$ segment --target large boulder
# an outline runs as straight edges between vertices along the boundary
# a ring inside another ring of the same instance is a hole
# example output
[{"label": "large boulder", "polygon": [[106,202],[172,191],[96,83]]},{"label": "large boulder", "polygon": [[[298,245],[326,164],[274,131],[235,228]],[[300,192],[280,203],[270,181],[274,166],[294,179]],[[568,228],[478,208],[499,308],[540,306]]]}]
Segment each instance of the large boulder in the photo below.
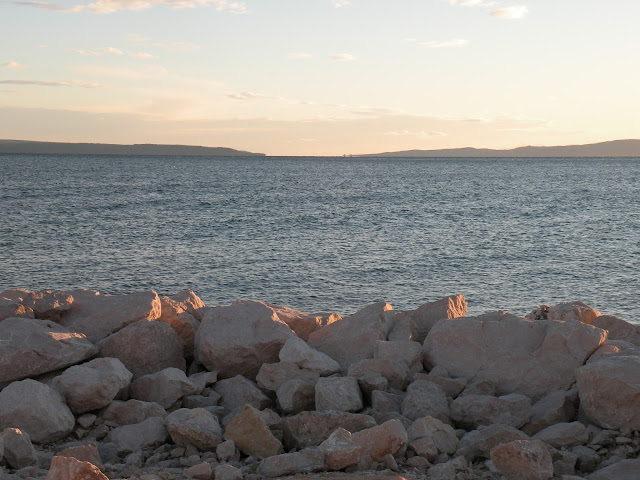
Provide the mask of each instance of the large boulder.
[{"label": "large boulder", "polygon": [[403,360],[411,372],[420,372],[423,368],[422,357],[423,355],[422,346],[419,342],[413,341],[378,341],[376,345],[376,350],[374,354],[375,359]]},{"label": "large boulder", "polygon": [[154,402],[148,402],[132,399],[125,401],[112,401],[107,408],[102,412],[101,417],[105,420],[113,422],[119,425],[126,425],[139,423],[151,417],[157,417],[164,418],[167,414],[166,410],[160,405]]},{"label": "large boulder", "polygon": [[67,404],[76,415],[105,407],[115,398],[120,391],[129,385],[132,375],[126,368],[121,361],[115,358],[98,358],[84,364],[70,367],[53,380],[53,387],[63,395]]},{"label": "large boulder", "polygon": [[432,416],[446,423],[450,422],[449,416],[450,411],[446,395],[440,385],[426,380],[416,380],[409,385],[407,389],[407,393],[402,403],[401,410],[402,415],[410,420],[414,421],[425,416]]},{"label": "large boulder", "polygon": [[223,433],[219,423],[218,418],[205,409],[200,408],[190,409],[183,408],[170,413],[166,418],[166,422],[169,433],[172,439],[176,445],[183,446],[193,445],[202,451],[213,451],[223,440]]},{"label": "large boulder", "polygon": [[463,428],[472,429],[481,425],[504,424],[519,428],[530,420],[531,412],[531,402],[529,398],[520,394],[511,394],[498,397],[486,395],[467,395],[456,398],[451,405],[451,417],[455,423]]},{"label": "large boulder", "polygon": [[177,302],[165,296],[160,298],[161,302],[161,315],[158,321],[165,323],[171,326],[175,332],[184,344],[184,352],[185,356],[189,357],[193,356],[195,335],[199,327],[200,323],[193,315],[189,313]]},{"label": "large boulder", "polygon": [[227,414],[238,408],[248,404],[253,406],[260,410],[271,406],[271,400],[257,387],[255,383],[240,375],[230,378],[224,379],[217,382],[214,386],[214,391],[220,395],[220,405],[224,407]]},{"label": "large boulder", "polygon": [[399,358],[388,358],[384,359],[367,359],[351,364],[348,369],[348,375],[358,378],[371,373],[377,373],[386,379],[390,387],[400,390],[404,390],[409,382],[410,373],[405,361]]},{"label": "large boulder", "polygon": [[114,442],[117,446],[118,452],[123,454],[140,451],[146,448],[159,446],[165,443],[169,436],[164,418],[156,417],[151,417],[139,423],[121,426],[110,431],[106,438],[106,442]]},{"label": "large boulder", "polygon": [[459,442],[459,449],[456,453],[463,455],[470,461],[476,458],[489,458],[491,450],[498,445],[516,440],[528,440],[529,436],[517,429],[508,425],[494,424],[466,433]]},{"label": "large boulder", "polygon": [[0,444],[3,444],[4,460],[10,467],[17,470],[37,463],[37,453],[31,441],[30,437],[27,433],[15,428],[7,428],[0,432]]},{"label": "large boulder", "polygon": [[97,348],[83,335],[72,331],[48,320],[40,320],[24,318],[8,318],[0,322],[0,384],[57,370],[81,362],[97,353]]},{"label": "large boulder", "polygon": [[263,363],[277,363],[280,350],[289,338],[295,335],[287,325],[279,319],[275,311],[265,303],[241,300],[229,306],[213,308],[206,313],[197,332],[195,342],[195,359],[209,370],[216,370],[221,378],[228,378],[237,375],[242,375],[254,379]]},{"label": "large boulder", "polygon": [[306,342],[296,336],[292,336],[287,341],[279,352],[279,358],[281,362],[286,362],[294,364],[299,367],[322,375],[330,375],[340,371],[340,366],[337,362],[327,355],[310,347]]},{"label": "large boulder", "polygon": [[571,421],[575,416],[577,410],[576,406],[578,398],[578,393],[576,388],[568,391],[561,390],[553,391],[543,397],[534,404],[531,409],[531,417],[529,423],[522,428],[525,433],[532,435],[545,428],[558,423],[563,423]]},{"label": "large boulder", "polygon": [[262,417],[259,411],[250,405],[246,405],[243,411],[234,417],[227,426],[223,436],[227,440],[232,440],[240,451],[247,455],[252,455],[265,458],[283,453],[283,447],[281,442],[274,436]]},{"label": "large boulder", "polygon": [[165,323],[157,321],[145,321],[132,324],[111,335],[100,344],[100,356],[118,358],[133,374],[134,378],[153,373],[171,367],[185,370],[186,366],[184,355],[184,343],[171,327]]},{"label": "large boulder", "polygon": [[0,392],[0,431],[9,428],[16,428],[26,432],[34,443],[51,443],[64,437],[72,431],[75,425],[75,418],[59,393],[43,383],[30,379],[14,382]]},{"label": "large boulder", "polygon": [[438,323],[431,330],[424,343],[425,362],[429,367],[442,366],[454,377],[466,377],[473,381],[487,380],[495,384],[498,394],[521,393],[535,400],[554,390],[568,390],[575,380],[574,370],[583,365],[587,358],[606,340],[606,331],[582,323],[542,320],[538,321],[513,319],[508,321],[486,321],[466,317]]},{"label": "large boulder", "polygon": [[181,369],[173,368],[168,368],[159,372],[143,376],[133,381],[131,385],[130,392],[131,397],[135,399],[147,402],[154,402],[160,405],[164,408],[169,408],[182,397],[194,393],[196,388]]},{"label": "large boulder", "polygon": [[634,458],[620,461],[599,470],[586,477],[589,480],[637,480],[640,469],[640,458]]},{"label": "large boulder", "polygon": [[283,418],[282,422],[283,440],[287,450],[318,446],[328,438],[335,429],[342,428],[350,432],[355,432],[376,426],[376,422],[373,417],[367,415],[342,412],[331,412],[305,411],[296,415]]},{"label": "large boulder", "polygon": [[589,323],[598,316],[600,316],[600,312],[599,312],[583,302],[577,301],[572,302],[564,302],[551,307],[548,310],[547,316],[549,320],[568,321],[577,321],[585,323]]},{"label": "large boulder", "polygon": [[256,381],[259,387],[264,390],[269,390],[275,392],[279,389],[281,385],[290,380],[295,379],[301,380],[314,385],[319,378],[319,374],[305,369],[301,369],[297,366],[288,362],[276,362],[278,363],[264,364],[262,365],[256,377]]},{"label": "large boulder", "polygon": [[408,439],[407,431],[401,422],[397,419],[393,419],[375,427],[357,432],[351,435],[351,441],[355,444],[363,447],[363,454],[369,454],[374,461],[379,461],[387,455],[393,455],[399,452],[406,446]]},{"label": "large boulder", "polygon": [[153,291],[136,292],[125,295],[103,295],[96,291],[82,289],[68,292],[74,298],[70,308],[61,315],[61,324],[69,329],[86,335],[89,340],[95,342],[133,323],[143,320],[147,321],[159,319],[161,312],[161,304],[158,295]]},{"label": "large boulder", "polygon": [[332,411],[355,412],[363,409],[363,405],[362,394],[357,381],[354,377],[323,377],[318,380],[315,386],[315,406],[318,411]]},{"label": "large boulder", "polygon": [[640,379],[639,375],[640,367],[640,356],[609,356],[583,366],[576,371],[577,383],[581,407],[592,422],[604,428],[617,429],[628,427],[634,430],[640,430]]},{"label": "large boulder", "polygon": [[623,340],[636,345],[640,345],[640,326],[628,322],[615,316],[603,315],[595,317],[588,322],[591,325],[602,329],[608,331],[608,340]]},{"label": "large boulder", "polygon": [[286,323],[296,334],[300,338],[306,342],[312,332],[318,329],[341,319],[339,315],[335,313],[323,312],[310,314],[298,311],[288,307],[278,305],[266,304],[273,309],[274,309],[280,320]]},{"label": "large boulder", "polygon": [[351,465],[358,464],[364,451],[364,447],[353,442],[351,438],[351,433],[343,428],[337,428],[326,440],[320,444],[319,449],[325,453],[325,463],[327,470],[334,471],[343,469]]},{"label": "large boulder", "polygon": [[398,314],[399,318],[409,318],[414,322],[417,328],[417,336],[415,340],[422,343],[433,326],[440,320],[456,318],[465,316],[467,311],[467,304],[464,295],[453,295],[441,299],[437,301],[424,304],[416,309]]},{"label": "large boulder", "polygon": [[294,414],[307,410],[313,410],[315,407],[315,390],[314,385],[298,379],[291,379],[282,384],[276,393],[278,404],[285,413]]},{"label": "large boulder", "polygon": [[0,306],[5,306],[14,305],[23,309],[17,308],[17,312],[33,312],[32,318],[49,319],[57,320],[61,313],[69,310],[73,302],[73,298],[69,293],[49,290],[45,290],[33,292],[28,290],[20,289],[12,289],[0,293]]},{"label": "large boulder", "polygon": [[407,431],[409,442],[421,441],[430,443],[437,453],[444,453],[450,455],[456,452],[458,444],[458,439],[452,427],[431,416],[427,416],[418,419],[413,422]]},{"label": "large boulder", "polygon": [[589,433],[586,426],[576,420],[575,422],[559,423],[548,427],[540,431],[533,436],[533,439],[544,441],[547,444],[559,449],[565,447],[570,447],[578,445],[583,445],[587,443],[589,439]]},{"label": "large boulder", "polygon": [[551,456],[544,442],[537,440],[517,440],[499,445],[493,448],[490,453],[491,460],[495,466],[507,480],[548,480],[552,478],[554,473],[554,469]]},{"label": "large boulder", "polygon": [[164,297],[164,298],[172,301],[178,307],[195,317],[199,321],[201,321],[205,313],[207,308],[202,300],[190,289],[185,289],[172,296]]},{"label": "large boulder", "polygon": [[278,477],[300,473],[305,473],[318,472],[324,470],[325,464],[325,455],[323,451],[319,449],[310,449],[289,453],[269,457],[264,459],[258,466],[257,473],[262,476],[267,478]]},{"label": "large boulder", "polygon": [[346,370],[350,364],[368,358],[373,358],[376,348],[377,341],[386,339],[396,320],[396,315],[391,305],[385,302],[380,302],[366,307],[352,315],[323,327],[310,334],[308,342],[310,346],[328,355],[335,360]]}]

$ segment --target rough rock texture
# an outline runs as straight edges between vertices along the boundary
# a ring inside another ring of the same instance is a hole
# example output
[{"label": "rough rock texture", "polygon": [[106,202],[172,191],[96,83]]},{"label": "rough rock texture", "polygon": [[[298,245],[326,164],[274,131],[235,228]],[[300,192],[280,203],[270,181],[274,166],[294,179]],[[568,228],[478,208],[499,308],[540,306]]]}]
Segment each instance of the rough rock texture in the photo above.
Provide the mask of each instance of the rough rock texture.
[{"label": "rough rock texture", "polygon": [[75,290],[68,293],[74,298],[70,309],[63,313],[61,320],[61,324],[71,330],[84,334],[93,342],[100,340],[130,324],[143,320],[147,321],[159,319],[161,312],[161,306],[159,296],[153,291],[136,292],[126,295],[102,295],[98,292],[89,290]]},{"label": "rough rock texture", "polygon": [[602,315],[593,318],[590,322],[586,322],[594,326],[608,331],[608,340],[623,340],[636,345],[640,345],[640,329],[638,325],[632,324],[624,320],[614,316]]},{"label": "rough rock texture", "polygon": [[595,318],[601,313],[586,304],[578,301],[575,302],[564,302],[551,307],[548,310],[548,319],[552,320],[567,321],[577,321],[589,324]]},{"label": "rough rock texture", "polygon": [[233,440],[237,448],[245,454],[265,458],[282,453],[283,449],[282,443],[276,439],[265,422],[257,409],[250,405],[246,405],[243,411],[234,417],[227,427],[224,433],[225,440]]},{"label": "rough rock texture", "polygon": [[289,338],[295,335],[287,325],[279,319],[275,311],[265,303],[252,301],[238,301],[229,306],[212,308],[205,315],[196,336],[195,345],[195,356],[197,361],[211,370],[216,370],[222,379],[240,375],[253,379],[263,363],[272,363],[278,361],[279,351]]},{"label": "rough rock texture", "polygon": [[391,305],[385,302],[380,302],[366,307],[352,315],[323,327],[310,334],[308,342],[310,346],[328,355],[339,363],[344,370],[352,363],[369,358],[373,358],[377,341],[386,339],[396,320],[396,315]]},{"label": "rough rock texture", "polygon": [[292,309],[288,307],[278,305],[266,304],[270,307],[274,309],[279,319],[287,324],[296,334],[300,338],[306,342],[312,332],[322,327],[342,319],[338,314],[326,312],[314,313],[310,314]]},{"label": "rough rock texture", "polygon": [[422,360],[423,353],[421,343],[414,341],[378,341],[376,344],[376,349],[374,353],[374,358],[379,359],[398,359],[403,360],[411,372],[418,372],[423,369]]},{"label": "rough rock texture", "polygon": [[481,425],[504,424],[519,428],[529,422],[531,414],[531,402],[528,397],[518,394],[511,394],[499,397],[484,395],[468,395],[456,398],[451,405],[451,417],[454,422],[464,428],[473,429]]},{"label": "rough rock texture", "polygon": [[450,455],[456,452],[458,445],[458,439],[452,427],[431,416],[425,416],[414,421],[407,431],[409,442],[426,439],[431,443],[438,453],[445,453]]},{"label": "rough rock texture", "polygon": [[79,460],[71,457],[55,456],[52,460],[50,469],[44,480],[108,480],[108,478],[102,473],[98,467],[88,462]]},{"label": "rough rock texture", "polygon": [[107,406],[121,390],[128,386],[133,374],[116,358],[98,358],[84,364],[70,367],[53,380],[53,387],[61,393],[73,413],[78,414],[98,409]]},{"label": "rough rock texture", "polygon": [[6,299],[3,299],[0,295],[0,321],[13,317],[16,318],[35,318],[33,310],[24,306],[25,305],[18,304]]},{"label": "rough rock texture", "polygon": [[0,322],[0,384],[52,371],[78,363],[96,354],[98,349],[82,335],[74,332],[51,321],[22,318],[8,318]]},{"label": "rough rock texture", "polygon": [[183,408],[170,413],[166,418],[166,422],[169,433],[172,439],[176,445],[185,446],[192,445],[203,451],[207,451],[215,449],[223,440],[223,433],[217,417],[213,415],[208,411],[202,408],[188,409]]},{"label": "rough rock texture", "polygon": [[276,392],[282,384],[291,379],[298,379],[314,385],[319,377],[319,374],[306,370],[302,370],[294,364],[287,362],[276,362],[278,363],[264,364],[262,365],[256,378],[256,382],[261,389]]},{"label": "rough rock texture", "polygon": [[559,423],[548,427],[535,434],[532,438],[543,441],[548,444],[556,448],[568,447],[585,444],[589,439],[589,433],[586,427],[581,423],[576,421],[568,423]]},{"label": "rough rock texture", "polygon": [[241,470],[237,468],[230,464],[221,464],[216,466],[214,470],[214,476],[215,480],[243,480],[243,474]]},{"label": "rough rock texture", "polygon": [[31,318],[50,319],[57,320],[61,313],[69,309],[73,301],[73,297],[66,292],[47,290],[43,290],[34,292],[22,289],[12,289],[0,293],[0,307],[12,305],[22,307],[22,309],[18,308],[15,310],[27,312],[33,312]]},{"label": "rough rock texture", "polygon": [[248,404],[253,406],[260,410],[271,406],[271,401],[253,382],[242,376],[238,375],[237,376],[219,381],[215,384],[214,389],[221,396],[220,405],[225,408],[226,413],[229,413],[237,408]]},{"label": "rough rock texture", "polygon": [[158,321],[165,323],[171,326],[180,339],[184,342],[184,352],[185,356],[190,357],[193,355],[194,349],[195,335],[199,327],[200,323],[193,315],[189,313],[178,303],[168,297],[161,297],[161,315]]},{"label": "rough rock texture", "polygon": [[91,444],[72,446],[65,449],[57,453],[56,455],[64,457],[71,457],[81,461],[88,462],[103,470],[104,467],[95,443],[91,443]]},{"label": "rough rock texture", "polygon": [[185,289],[172,296],[167,297],[188,313],[194,316],[199,321],[201,321],[207,308],[200,298],[190,289]]},{"label": "rough rock texture", "polygon": [[406,446],[408,439],[407,433],[405,428],[399,420],[390,420],[380,425],[351,434],[351,439],[353,443],[362,447],[364,454],[369,454],[374,461],[380,461],[384,456],[389,454],[394,455]]},{"label": "rough rock texture", "polygon": [[588,480],[637,480],[640,469],[640,459],[629,459],[620,461],[595,472],[588,476]]},{"label": "rough rock texture", "polygon": [[58,392],[44,384],[31,379],[14,382],[0,392],[0,430],[10,427],[17,428],[29,434],[32,441],[36,443],[50,443],[64,437],[72,431],[75,425],[75,419],[72,413]]},{"label": "rough rock texture", "polygon": [[383,377],[388,381],[388,385],[399,390],[404,390],[409,382],[410,372],[404,360],[397,358],[392,359],[367,359],[351,364],[348,369],[348,376],[360,377],[370,373],[377,373]]},{"label": "rough rock texture", "polygon": [[210,480],[213,470],[210,463],[206,462],[203,462],[196,465],[194,465],[184,470],[183,475],[188,478],[192,478],[195,480]]},{"label": "rough rock texture", "polygon": [[519,430],[507,425],[494,424],[490,426],[482,427],[478,430],[471,431],[463,436],[459,443],[459,449],[457,454],[462,454],[469,460],[478,457],[485,458],[489,458],[491,449],[498,445],[516,440],[529,440],[528,436]]},{"label": "rough rock texture", "polygon": [[505,321],[484,321],[471,318],[460,318],[438,323],[432,328],[424,343],[425,363],[432,367],[438,365],[445,367],[452,376],[471,378],[475,380],[489,380],[495,384],[499,394],[512,393],[521,393],[535,400],[554,390],[569,389],[575,379],[574,370],[582,365],[591,353],[595,351],[606,338],[606,331],[577,322],[515,320]]},{"label": "rough rock texture", "polygon": [[364,447],[353,442],[351,438],[351,433],[343,428],[337,428],[326,440],[321,443],[319,447],[325,454],[325,464],[327,469],[331,471],[339,470],[358,463],[364,451]]},{"label": "rough rock texture", "polygon": [[576,370],[577,383],[581,407],[591,421],[604,428],[618,428],[629,427],[635,430],[640,430],[640,382],[638,373],[640,369],[640,356],[610,356],[588,364]]},{"label": "rough rock texture", "polygon": [[286,417],[282,419],[283,440],[288,450],[295,448],[299,449],[319,445],[329,437],[334,430],[341,427],[351,432],[355,432],[376,426],[375,419],[368,415],[357,414],[342,412],[323,412],[313,411],[311,412],[302,412],[294,416]]},{"label": "rough rock texture", "polygon": [[465,316],[467,311],[467,304],[464,295],[453,295],[434,302],[427,303],[414,310],[404,312],[398,316],[401,318],[410,318],[415,324],[417,328],[417,337],[415,340],[422,343],[433,326],[439,321],[445,319],[450,319]]},{"label": "rough rock texture", "polygon": [[148,402],[132,399],[125,402],[121,401],[114,401],[103,411],[101,415],[104,420],[108,420],[114,422],[119,425],[126,425],[139,423],[148,418],[153,417],[157,417],[164,418],[168,414],[162,406],[154,402]]},{"label": "rough rock texture", "polygon": [[340,371],[340,366],[337,362],[327,355],[310,347],[306,342],[296,336],[292,336],[286,342],[279,353],[280,362],[288,362],[294,364],[299,367],[323,375],[330,375]]},{"label": "rough rock texture", "polygon": [[194,393],[196,389],[182,370],[175,368],[167,368],[159,372],[143,376],[133,381],[130,388],[130,394],[132,398],[148,402],[154,402],[160,405],[165,409],[170,407],[182,397]]},{"label": "rough rock texture", "polygon": [[521,429],[526,433],[532,435],[545,428],[554,424],[568,422],[574,419],[576,412],[576,405],[578,397],[577,389],[573,389],[569,391],[560,390],[551,392],[542,398],[532,406],[530,422]]},{"label": "rough rock texture", "polygon": [[24,432],[19,429],[11,428],[6,428],[0,434],[0,443],[4,443],[4,459],[8,465],[17,470],[37,463],[37,454],[28,433]]},{"label": "rough rock texture", "polygon": [[317,411],[330,411],[357,412],[363,408],[363,404],[362,395],[357,380],[352,377],[323,377],[318,380],[315,386],[315,403]]},{"label": "rough rock texture", "polygon": [[408,386],[406,396],[403,401],[401,409],[402,415],[413,421],[425,416],[431,416],[448,423],[450,413],[446,395],[440,386],[432,382],[424,380],[416,380]]},{"label": "rough rock texture", "polygon": [[153,373],[171,367],[180,369],[184,371],[186,367],[186,362],[184,358],[184,345],[181,339],[168,324],[157,321],[145,321],[132,324],[111,335],[100,344],[100,356],[118,358],[133,374],[134,378]]},{"label": "rough rock texture", "polygon": [[507,480],[547,480],[553,477],[554,470],[551,456],[543,441],[535,440],[517,440],[496,446],[490,451],[490,458],[493,463]]},{"label": "rough rock texture", "polygon": [[114,442],[117,446],[118,452],[123,453],[137,452],[146,448],[157,446],[164,444],[169,436],[164,419],[159,417],[151,417],[139,423],[118,427],[110,431],[106,438],[107,441]]},{"label": "rough rock texture", "polygon": [[323,451],[319,449],[306,449],[301,451],[273,456],[264,459],[258,467],[257,473],[265,477],[277,477],[299,473],[306,473],[317,472],[323,470],[325,466],[325,456]]},{"label": "rough rock texture", "polygon": [[308,383],[301,380],[293,379],[285,382],[276,392],[278,403],[284,412],[290,414],[295,414],[302,411],[315,409],[315,390],[314,385]]}]

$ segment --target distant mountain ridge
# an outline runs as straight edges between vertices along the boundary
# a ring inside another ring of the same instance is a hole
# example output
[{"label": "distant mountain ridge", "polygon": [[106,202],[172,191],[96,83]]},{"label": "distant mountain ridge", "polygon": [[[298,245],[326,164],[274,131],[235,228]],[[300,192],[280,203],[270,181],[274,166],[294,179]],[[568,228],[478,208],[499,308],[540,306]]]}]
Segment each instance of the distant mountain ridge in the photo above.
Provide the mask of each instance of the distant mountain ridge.
[{"label": "distant mountain ridge", "polygon": [[636,139],[618,140],[582,145],[554,146],[528,146],[505,150],[466,148],[459,148],[435,150],[412,150],[371,154],[353,155],[359,157],[415,158],[456,157],[497,158],[510,157],[536,158],[555,157],[640,157],[640,140]]},{"label": "distant mountain ridge", "polygon": [[119,144],[49,142],[14,140],[0,140],[0,153],[25,154],[72,154],[95,155],[142,155],[165,156],[266,156],[262,153],[254,153],[222,147],[211,147],[180,145],[144,144],[123,145]]}]

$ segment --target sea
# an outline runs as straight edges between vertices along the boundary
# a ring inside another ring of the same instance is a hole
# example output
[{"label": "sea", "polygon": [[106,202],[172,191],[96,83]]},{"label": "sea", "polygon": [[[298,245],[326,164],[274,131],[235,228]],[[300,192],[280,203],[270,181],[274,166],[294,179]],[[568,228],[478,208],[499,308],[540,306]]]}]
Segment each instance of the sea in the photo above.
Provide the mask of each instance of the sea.
[{"label": "sea", "polygon": [[383,299],[399,310],[407,310],[452,294],[465,294],[471,315],[502,309],[522,316],[541,305],[580,300],[607,314],[640,324],[640,158],[441,158],[432,159],[327,157],[180,157],[21,155],[0,155],[0,291],[11,288],[68,290],[82,287],[113,295],[151,289],[165,295],[187,288],[194,290],[208,305],[226,305],[238,299],[253,299],[290,306],[307,312],[330,311],[345,315]]}]

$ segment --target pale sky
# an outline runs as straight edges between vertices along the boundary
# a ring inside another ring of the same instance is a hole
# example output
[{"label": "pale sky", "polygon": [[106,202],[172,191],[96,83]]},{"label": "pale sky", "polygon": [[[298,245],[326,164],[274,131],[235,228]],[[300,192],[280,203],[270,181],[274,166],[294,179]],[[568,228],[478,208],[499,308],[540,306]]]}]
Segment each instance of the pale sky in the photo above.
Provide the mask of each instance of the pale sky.
[{"label": "pale sky", "polygon": [[228,147],[275,155],[336,155],[403,150],[466,147],[509,148],[526,145],[561,145],[640,137],[640,3],[636,0],[270,0],[51,0],[0,0],[0,138],[77,142],[185,144]]}]

